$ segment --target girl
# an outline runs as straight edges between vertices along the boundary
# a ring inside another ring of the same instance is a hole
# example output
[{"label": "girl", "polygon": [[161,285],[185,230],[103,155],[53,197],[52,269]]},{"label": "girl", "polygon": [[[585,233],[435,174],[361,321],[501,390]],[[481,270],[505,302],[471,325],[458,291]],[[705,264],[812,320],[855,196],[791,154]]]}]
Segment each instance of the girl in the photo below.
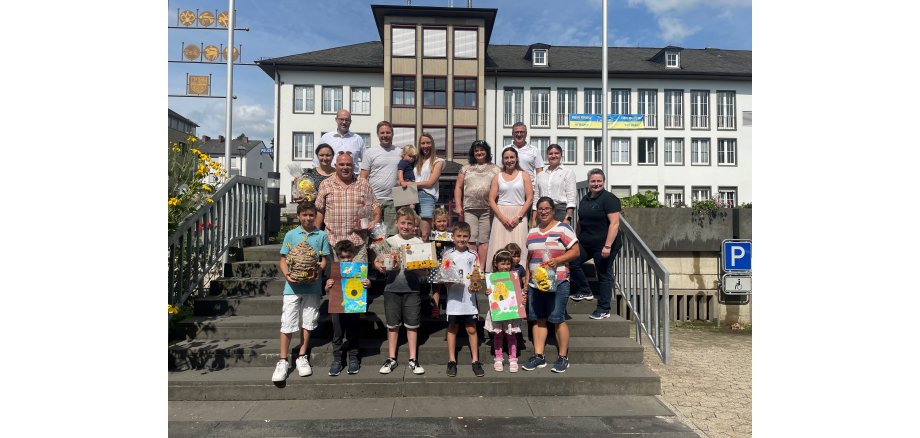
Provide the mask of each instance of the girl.
[{"label": "girl", "polygon": [[[434,228],[430,233],[428,240],[436,243],[436,255],[439,266],[443,260],[442,257],[445,249],[449,247],[453,247],[452,233],[448,229],[449,216],[446,210],[442,208],[436,208],[432,214],[433,218]],[[442,288],[442,284],[435,283],[431,285],[431,296],[433,301],[431,312],[431,318],[436,319],[440,319],[440,292]]]},{"label": "girl", "polygon": [[445,159],[437,157],[435,144],[432,135],[423,132],[418,139],[418,158],[415,171],[417,180],[416,185],[418,189],[421,223],[419,236],[423,239],[428,239],[432,224],[432,214],[439,197],[439,178],[445,164]]},{"label": "girl", "polygon": [[[495,360],[494,365],[494,370],[498,372],[503,371],[503,344],[507,341],[509,352],[509,371],[513,373],[518,372],[519,368],[517,357],[518,338],[516,334],[521,333],[521,318],[497,322],[493,324],[491,317],[491,312],[487,311],[484,325],[484,329],[493,333],[493,344]],[[492,272],[510,272],[512,267],[512,255],[506,250],[502,249],[495,253],[492,264]],[[486,294],[492,294],[492,289],[487,289]],[[526,305],[526,298],[525,296],[522,304]]]},{"label": "girl", "polygon": [[518,273],[522,290],[526,290],[524,282],[525,281],[526,271],[524,267],[520,263],[522,250],[520,246],[515,243],[510,243],[504,248],[511,254],[512,260],[512,270]]}]

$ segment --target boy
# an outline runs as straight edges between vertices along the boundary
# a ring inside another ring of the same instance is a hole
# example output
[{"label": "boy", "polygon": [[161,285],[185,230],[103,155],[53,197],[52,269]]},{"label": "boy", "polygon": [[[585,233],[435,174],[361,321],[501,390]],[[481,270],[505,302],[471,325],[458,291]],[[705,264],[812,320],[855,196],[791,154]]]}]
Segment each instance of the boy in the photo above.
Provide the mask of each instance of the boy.
[{"label": "boy", "polygon": [[[419,286],[421,278],[427,275],[427,270],[405,270],[398,262],[394,262],[391,269],[387,270],[381,257],[375,257],[373,263],[378,271],[386,273],[386,284],[384,288],[384,302],[387,330],[388,358],[379,370],[380,374],[388,374],[399,365],[396,360],[398,334],[400,325],[406,326],[409,349],[409,358],[408,365],[414,374],[423,374],[425,371],[416,358],[418,338],[417,330],[420,326],[420,303]],[[413,209],[404,206],[398,209],[396,223],[398,234],[386,239],[390,246],[398,250],[407,244],[424,243],[417,237],[416,232],[420,219]]]},{"label": "boy", "polygon": [[[401,159],[397,164],[397,180],[401,187],[405,188],[415,181],[414,167],[417,159],[417,150],[413,145],[409,144],[402,147]],[[408,204],[409,208],[415,209],[415,204]]]},{"label": "boy", "polygon": [[525,279],[526,273],[525,269],[520,263],[522,250],[520,246],[515,243],[509,243],[504,249],[508,250],[512,257],[512,262],[513,264],[512,271],[517,273],[521,283],[522,290],[526,291]]},{"label": "boy", "polygon": [[477,332],[478,310],[476,298],[469,290],[470,281],[468,276],[479,263],[478,255],[468,245],[471,232],[470,224],[463,222],[457,222],[452,229],[454,248],[445,250],[443,257],[456,266],[464,281],[457,283],[450,283],[447,289],[447,302],[448,328],[447,337],[449,360],[447,367],[447,375],[454,378],[457,374],[456,347],[457,334],[461,323],[465,326],[471,352],[473,373],[478,377],[484,376],[484,371],[478,357],[479,349]]},{"label": "boy", "polygon": [[296,330],[301,332],[301,341],[298,357],[295,362],[300,377],[312,375],[312,368],[306,355],[310,332],[317,327],[322,294],[320,277],[309,281],[299,282],[293,278],[287,264],[287,254],[295,247],[304,241],[312,247],[320,261],[316,272],[323,272],[328,263],[330,248],[326,232],[314,228],[314,221],[316,214],[316,206],[308,201],[297,205],[297,215],[301,226],[286,232],[281,248],[280,269],[286,280],[284,289],[280,336],[280,357],[272,376],[273,383],[285,381],[291,365],[287,357],[289,352],[292,335]]},{"label": "boy", "polygon": [[[359,351],[360,337],[360,313],[332,313],[331,317],[333,325],[333,337],[332,342],[333,346],[332,361],[328,374],[332,376],[338,376],[343,369],[343,339],[347,342],[348,374],[357,374],[360,369]],[[343,239],[336,243],[335,248],[336,262],[351,262],[355,254],[354,243],[347,239]],[[335,285],[333,279],[327,279],[325,286],[327,297],[334,287],[341,287],[340,283]],[[362,283],[367,290],[370,285],[370,281],[363,278]]]}]

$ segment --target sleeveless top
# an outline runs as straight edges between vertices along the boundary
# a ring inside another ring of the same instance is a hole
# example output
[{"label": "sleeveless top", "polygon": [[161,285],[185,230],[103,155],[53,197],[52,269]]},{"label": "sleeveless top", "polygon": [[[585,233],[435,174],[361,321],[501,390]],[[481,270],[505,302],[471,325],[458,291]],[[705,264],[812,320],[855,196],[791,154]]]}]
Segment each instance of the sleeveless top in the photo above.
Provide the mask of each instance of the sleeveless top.
[{"label": "sleeveless top", "polygon": [[506,182],[503,176],[504,172],[497,174],[498,182],[498,205],[524,205],[525,197],[525,192],[523,182],[523,171],[517,171],[517,176],[509,182]]},{"label": "sleeveless top", "polygon": [[[416,181],[422,182],[427,181],[430,179],[432,168],[432,166],[427,159],[422,165],[421,172],[420,172]],[[432,187],[424,188],[418,188],[432,196],[435,200],[437,202],[439,195],[439,182],[435,182],[435,183]],[[446,161],[442,158],[435,158],[435,164]],[[443,172],[443,166],[442,169]]]}]

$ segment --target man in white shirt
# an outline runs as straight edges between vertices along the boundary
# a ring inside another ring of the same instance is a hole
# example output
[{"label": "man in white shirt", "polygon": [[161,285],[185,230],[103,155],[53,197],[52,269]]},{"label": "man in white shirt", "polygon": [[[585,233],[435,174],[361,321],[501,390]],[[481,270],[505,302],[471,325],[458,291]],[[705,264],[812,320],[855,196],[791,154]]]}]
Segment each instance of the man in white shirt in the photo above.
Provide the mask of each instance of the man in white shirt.
[{"label": "man in white shirt", "polygon": [[392,189],[397,183],[397,166],[401,158],[401,149],[392,144],[393,130],[389,121],[380,121],[377,126],[377,134],[379,145],[368,149],[366,154],[363,168],[360,172],[360,177],[368,179],[377,199],[381,206],[383,220],[387,228],[387,234],[392,235],[398,233],[395,226],[396,216],[396,210],[393,204]]},{"label": "man in white shirt", "polygon": [[[505,146],[495,154],[494,160],[496,165],[502,168],[502,151],[506,148],[512,146],[516,148],[518,155],[519,166],[531,177],[532,188],[536,194],[536,175],[542,172],[544,164],[541,151],[526,141],[527,133],[527,129],[525,124],[521,122],[516,122],[512,127],[512,143]],[[529,217],[531,210],[528,210]]]},{"label": "man in white shirt", "polygon": [[[354,170],[357,175],[362,164],[364,154],[365,144],[362,137],[349,130],[350,125],[352,121],[350,112],[345,109],[340,109],[337,113],[335,118],[337,129],[322,136],[319,143],[328,143],[333,149],[334,153],[333,160],[341,153],[349,153],[352,157],[355,166]],[[314,168],[319,167],[318,157],[314,156],[313,162]]]}]

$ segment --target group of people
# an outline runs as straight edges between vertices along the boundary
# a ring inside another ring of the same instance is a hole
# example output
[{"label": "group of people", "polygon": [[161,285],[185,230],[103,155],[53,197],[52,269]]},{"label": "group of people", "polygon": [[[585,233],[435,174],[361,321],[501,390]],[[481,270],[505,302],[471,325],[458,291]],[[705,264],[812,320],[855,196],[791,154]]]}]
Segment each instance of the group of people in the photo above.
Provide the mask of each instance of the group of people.
[{"label": "group of people", "polygon": [[[310,333],[316,327],[322,293],[335,285],[322,277],[311,284],[299,284],[288,274],[285,259],[290,249],[305,239],[322,258],[320,271],[334,261],[364,261],[372,268],[370,277],[385,283],[383,294],[389,354],[379,372],[387,374],[397,367],[397,342],[400,326],[406,326],[409,351],[408,366],[417,375],[425,372],[417,357],[422,297],[420,291],[429,271],[404,269],[399,263],[388,263],[369,248],[369,230],[384,222],[391,248],[434,240],[445,245],[438,258],[451,260],[462,271],[464,281],[432,286],[432,318],[440,318],[441,295],[445,293],[448,328],[448,376],[457,376],[456,336],[462,324],[467,332],[472,356],[472,372],[477,376],[485,375],[478,354],[477,323],[480,315],[475,294],[494,292],[471,282],[469,275],[475,266],[480,272],[519,272],[528,321],[532,321],[533,355],[520,365],[516,358],[522,320],[492,322],[488,311],[484,329],[493,334],[494,371],[504,371],[503,344],[507,344],[509,372],[547,367],[545,351],[549,323],[554,324],[559,354],[551,370],[560,374],[569,367],[566,301],[595,299],[581,266],[592,258],[599,281],[597,305],[590,319],[609,318],[612,295],[612,265],[620,245],[619,231],[620,200],[607,190],[603,171],[595,168],[588,173],[589,193],[577,201],[574,172],[561,164],[562,148],[554,143],[546,151],[548,165],[545,170],[541,150],[528,143],[526,125],[517,122],[512,128],[513,141],[494,157],[487,141],[477,140],[470,145],[468,163],[459,171],[453,195],[455,211],[463,216],[448,229],[449,214],[435,205],[439,197],[438,182],[446,161],[437,155],[433,136],[422,132],[417,145],[393,146],[393,126],[385,120],[377,124],[378,145],[365,148],[360,137],[349,130],[351,115],[344,108],[336,114],[337,131],[325,134],[315,152],[315,167],[304,171],[319,183],[315,202],[300,202],[297,212],[301,226],[287,233],[281,247],[281,267],[286,279],[281,332],[281,356],[271,380],[284,381],[292,366],[288,357],[293,332],[301,331],[301,346],[294,364],[302,377],[313,373],[306,351]],[[337,376],[347,367],[348,375],[360,372],[358,314],[333,314],[333,358],[328,375]],[[419,189],[418,205],[394,207],[392,189],[411,185]],[[366,223],[359,226],[358,207],[365,206],[373,213]],[[578,227],[571,225],[577,208]],[[546,292],[548,281],[553,284],[552,291]]]}]

